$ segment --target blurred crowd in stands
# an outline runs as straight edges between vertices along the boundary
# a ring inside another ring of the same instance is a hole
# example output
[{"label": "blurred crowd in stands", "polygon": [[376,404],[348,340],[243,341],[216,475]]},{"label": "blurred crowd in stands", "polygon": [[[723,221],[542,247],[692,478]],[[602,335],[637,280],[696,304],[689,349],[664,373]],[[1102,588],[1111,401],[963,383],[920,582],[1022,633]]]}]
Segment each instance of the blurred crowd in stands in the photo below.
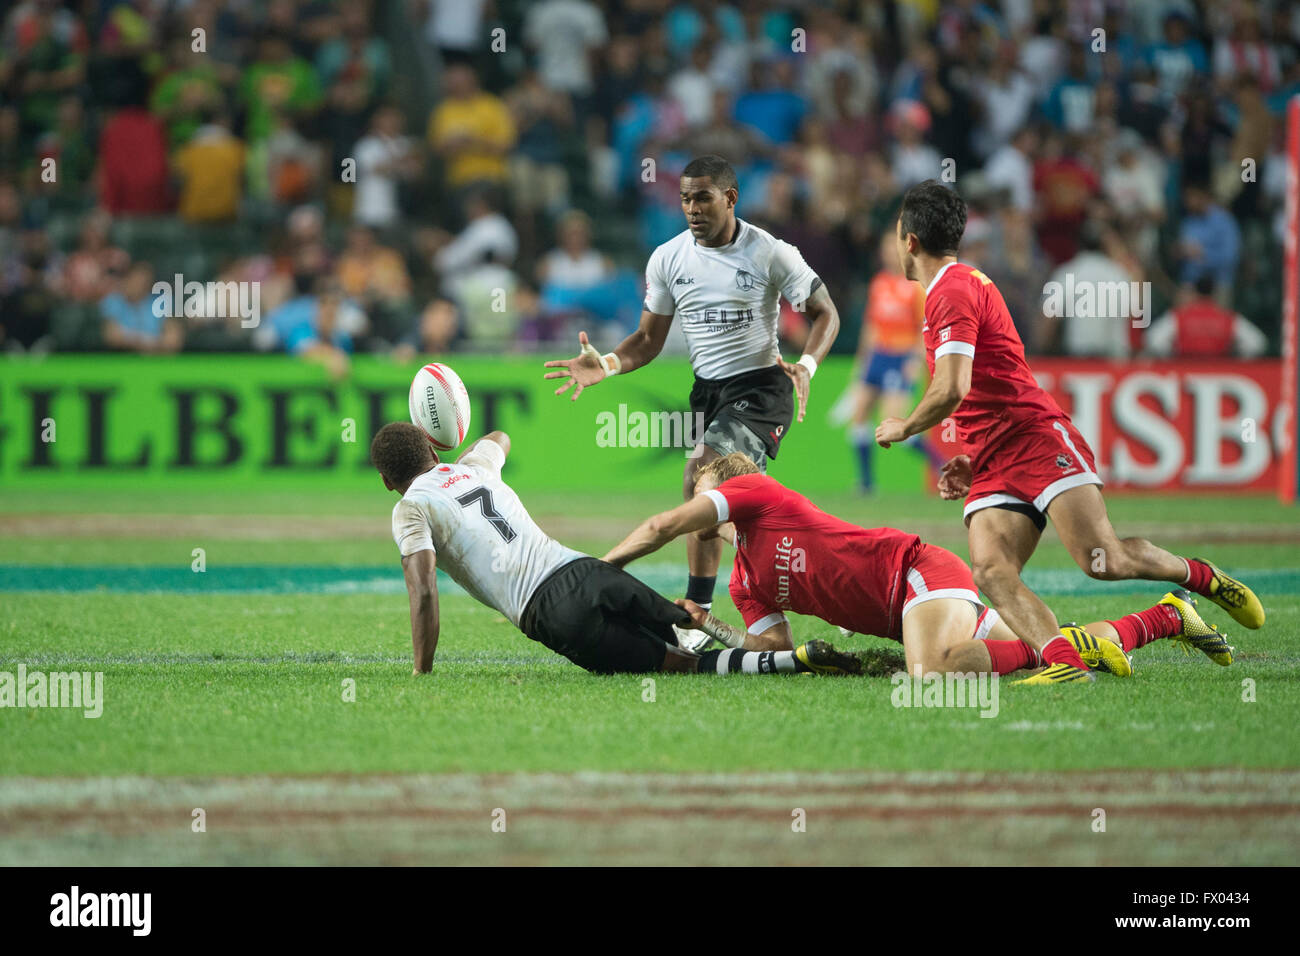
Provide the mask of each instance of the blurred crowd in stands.
[{"label": "blurred crowd in stands", "polygon": [[[1044,283],[1061,278],[1150,282],[1155,316],[1189,303],[1243,320],[1257,333],[1233,338],[1241,355],[1277,349],[1281,295],[1284,104],[1300,90],[1300,4],[1263,0],[1003,0],[805,0],[621,0],[23,0],[8,6],[0,55],[0,347],[16,350],[281,350],[320,357],[338,368],[354,350],[421,356],[457,348],[498,352],[564,345],[584,327],[603,348],[636,326],[645,257],[683,227],[676,175],[692,156],[717,152],[734,162],[740,178],[739,215],[796,245],[831,290],[846,325],[836,351],[853,352],[870,279],[878,272],[903,189],[928,177],[951,182],[971,203],[962,256],[996,280],[1033,352],[1119,356],[1175,350],[1178,336],[1146,337],[1123,317],[1044,317]],[[152,287],[181,274],[185,282],[259,283],[260,321],[157,315]],[[802,316],[790,309],[782,333],[793,348],[805,333]]]}]

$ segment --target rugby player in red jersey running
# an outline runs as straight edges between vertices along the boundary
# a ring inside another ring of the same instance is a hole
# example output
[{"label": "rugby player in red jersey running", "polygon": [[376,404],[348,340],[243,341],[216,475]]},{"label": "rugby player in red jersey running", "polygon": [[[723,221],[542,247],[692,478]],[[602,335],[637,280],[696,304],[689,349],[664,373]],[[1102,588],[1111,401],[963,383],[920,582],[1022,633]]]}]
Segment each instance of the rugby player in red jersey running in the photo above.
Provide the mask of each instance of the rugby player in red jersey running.
[{"label": "rugby player in red jersey running", "polygon": [[[742,453],[733,453],[700,468],[692,501],[647,520],[604,557],[618,568],[682,535],[716,533],[733,541],[737,550],[730,592],[748,631],[732,628],[692,601],[680,601],[697,628],[736,651],[782,651],[794,646],[786,611],[809,614],[851,630],[902,642],[909,672],[1008,672],[1041,664],[1036,652],[980,603],[970,568],[955,554],[896,528],[861,528],[822,512],[805,497],[766,476]],[[1204,625],[1190,604],[1169,595],[1153,608],[1114,621],[1065,628],[1067,637],[1089,663],[1122,677],[1133,672],[1125,651],[1165,636],[1200,649],[1212,657],[1230,652],[1221,635]],[[719,672],[744,669],[747,656],[724,651],[714,662]]]},{"label": "rugby player in red jersey running", "polygon": [[1264,623],[1264,608],[1252,590],[1204,560],[1176,556],[1141,538],[1119,538],[1109,522],[1092,451],[1059,405],[1037,384],[1026,361],[1023,346],[999,291],[986,275],[956,258],[968,215],[962,197],[932,179],[911,188],[904,197],[895,235],[906,275],[926,288],[924,339],[932,383],[907,419],[888,418],[877,427],[876,440],[884,448],[926,431],[952,416],[965,452],[943,467],[938,488],[945,499],[967,498],[964,511],[975,582],[1016,634],[1036,648],[1049,666],[1030,683],[1054,683],[1087,679],[1086,666],[1045,603],[1024,584],[1020,576],[1050,516],[1067,551],[1089,576],[1101,580],[1145,579],[1174,582],[1211,599],[1245,627],[1258,628]]}]

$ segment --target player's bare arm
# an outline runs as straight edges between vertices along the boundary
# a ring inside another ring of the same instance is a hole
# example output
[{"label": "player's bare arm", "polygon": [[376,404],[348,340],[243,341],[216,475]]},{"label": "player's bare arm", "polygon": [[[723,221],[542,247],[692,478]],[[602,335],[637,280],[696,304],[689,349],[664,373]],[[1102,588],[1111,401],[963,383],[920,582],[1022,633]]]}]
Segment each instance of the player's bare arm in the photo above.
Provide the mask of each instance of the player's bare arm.
[{"label": "player's bare arm", "polygon": [[886,449],[893,443],[927,431],[954,413],[971,388],[972,358],[959,354],[949,354],[936,359],[934,376],[922,399],[906,420],[894,418],[885,419],[876,429],[876,442]]},{"label": "player's bare arm", "polygon": [[781,359],[781,366],[794,384],[798,406],[796,420],[801,423],[805,417],[812,373],[823,360],[837,337],[840,326],[838,312],[824,285],[818,280],[803,309],[813,323],[803,355],[798,363],[788,363]]},{"label": "player's bare arm", "polygon": [[664,315],[643,310],[639,327],[611,352],[602,357],[589,341],[585,331],[579,334],[580,353],[572,359],[547,361],[543,366],[562,370],[545,373],[544,379],[568,378],[556,391],[557,396],[576,386],[571,398],[575,402],[584,389],[601,381],[610,375],[629,372],[646,364],[655,358],[663,348],[672,323],[672,315]]},{"label": "player's bare arm", "polygon": [[495,430],[471,443],[461,455],[456,460],[457,464],[462,461],[484,442],[490,441],[498,445],[507,456],[511,449],[511,442],[507,433],[499,430]]},{"label": "player's bare arm", "polygon": [[788,650],[793,649],[792,632],[788,622],[783,620],[769,627],[758,634],[753,634],[725,622],[693,601],[680,599],[674,602],[691,615],[691,628],[701,630],[728,647],[752,651]]},{"label": "player's bare arm", "polygon": [[706,495],[698,495],[675,509],[652,516],[642,523],[618,545],[603,557],[605,561],[621,568],[633,560],[654,552],[681,535],[712,528],[718,524],[717,506]]},{"label": "player's bare arm", "polygon": [[430,673],[439,634],[440,621],[436,580],[436,558],[433,550],[424,549],[403,557],[402,563],[409,601],[414,659],[414,675]]}]

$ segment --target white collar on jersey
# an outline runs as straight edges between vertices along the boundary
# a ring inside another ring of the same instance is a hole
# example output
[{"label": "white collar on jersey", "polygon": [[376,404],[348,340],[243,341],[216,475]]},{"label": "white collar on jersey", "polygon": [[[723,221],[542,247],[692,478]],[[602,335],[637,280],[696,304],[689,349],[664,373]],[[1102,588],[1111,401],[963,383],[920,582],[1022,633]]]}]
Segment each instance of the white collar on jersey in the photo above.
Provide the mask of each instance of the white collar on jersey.
[{"label": "white collar on jersey", "polygon": [[928,296],[930,292],[947,270],[951,266],[959,264],[956,260],[955,262],[948,263],[938,271],[926,289],[926,295]]}]

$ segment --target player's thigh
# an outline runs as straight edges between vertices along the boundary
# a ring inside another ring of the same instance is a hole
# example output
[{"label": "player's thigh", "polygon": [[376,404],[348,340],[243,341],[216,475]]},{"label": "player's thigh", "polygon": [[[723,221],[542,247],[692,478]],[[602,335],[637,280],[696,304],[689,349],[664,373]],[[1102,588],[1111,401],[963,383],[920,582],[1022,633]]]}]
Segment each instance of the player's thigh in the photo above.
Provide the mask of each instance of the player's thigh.
[{"label": "player's thigh", "polygon": [[1100,558],[1104,560],[1112,551],[1117,558],[1119,541],[1109,519],[1104,499],[1097,485],[1083,485],[1063,492],[1052,499],[1047,506],[1047,512],[1064,546],[1079,566],[1087,570]]},{"label": "player's thigh", "polygon": [[916,604],[904,615],[902,623],[904,648],[909,672],[914,674],[919,666],[923,672],[941,670],[945,656],[952,646],[970,641],[976,629],[979,614],[971,601],[959,598],[938,598]]},{"label": "player's thigh", "polygon": [[968,536],[971,564],[977,584],[985,591],[988,579],[1008,574],[1018,575],[1034,552],[1041,537],[1041,531],[1030,517],[1020,511],[997,507],[987,507],[974,512],[970,515]]}]

